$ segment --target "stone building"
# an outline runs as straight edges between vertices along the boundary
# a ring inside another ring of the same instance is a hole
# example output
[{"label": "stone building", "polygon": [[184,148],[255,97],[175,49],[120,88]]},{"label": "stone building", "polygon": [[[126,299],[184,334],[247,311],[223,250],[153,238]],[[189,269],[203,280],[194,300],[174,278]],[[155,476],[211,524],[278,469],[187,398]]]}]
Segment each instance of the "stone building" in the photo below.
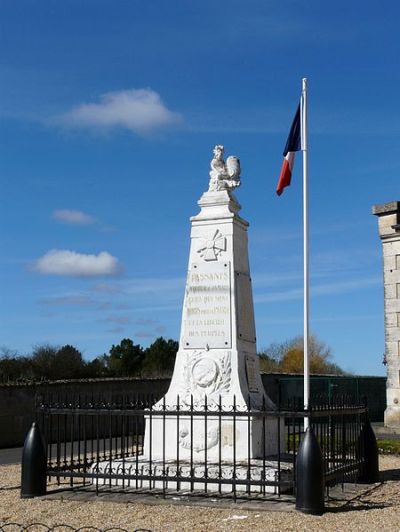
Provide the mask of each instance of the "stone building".
[{"label": "stone building", "polygon": [[375,205],[372,211],[378,218],[379,235],[381,239],[383,248],[384,286],[385,343],[385,357],[387,368],[387,404],[385,412],[385,426],[392,428],[400,428],[400,201],[394,201],[386,204]]}]

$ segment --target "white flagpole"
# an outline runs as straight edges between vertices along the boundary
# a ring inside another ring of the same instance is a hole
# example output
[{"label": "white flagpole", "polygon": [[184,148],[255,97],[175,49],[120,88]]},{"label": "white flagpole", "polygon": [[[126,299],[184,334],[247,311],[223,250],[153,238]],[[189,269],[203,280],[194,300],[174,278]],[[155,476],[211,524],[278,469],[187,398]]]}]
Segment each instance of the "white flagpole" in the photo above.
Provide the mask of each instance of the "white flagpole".
[{"label": "white flagpole", "polygon": [[[304,340],[304,409],[307,410],[309,406],[310,392],[309,357],[309,244],[308,246],[309,236],[308,207],[308,166],[307,155],[308,151],[307,132],[307,79],[303,77],[302,82],[301,113],[301,146],[303,153],[303,248],[304,270],[304,330],[303,334]],[[309,427],[309,417],[304,417],[304,431]]]}]

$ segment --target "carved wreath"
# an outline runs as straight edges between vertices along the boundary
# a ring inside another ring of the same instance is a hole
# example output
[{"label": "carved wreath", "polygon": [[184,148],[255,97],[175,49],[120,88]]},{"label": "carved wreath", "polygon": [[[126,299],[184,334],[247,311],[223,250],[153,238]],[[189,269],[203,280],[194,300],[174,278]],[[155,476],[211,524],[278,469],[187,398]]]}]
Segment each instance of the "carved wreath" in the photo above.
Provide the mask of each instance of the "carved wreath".
[{"label": "carved wreath", "polygon": [[220,395],[223,395],[229,392],[231,377],[231,354],[228,350],[221,357],[215,358],[209,355],[207,351],[198,351],[190,355],[188,352],[184,373],[185,391],[185,401],[188,406],[191,402],[191,394],[193,397],[193,405],[196,407],[203,406],[207,396],[207,405],[218,404]]}]

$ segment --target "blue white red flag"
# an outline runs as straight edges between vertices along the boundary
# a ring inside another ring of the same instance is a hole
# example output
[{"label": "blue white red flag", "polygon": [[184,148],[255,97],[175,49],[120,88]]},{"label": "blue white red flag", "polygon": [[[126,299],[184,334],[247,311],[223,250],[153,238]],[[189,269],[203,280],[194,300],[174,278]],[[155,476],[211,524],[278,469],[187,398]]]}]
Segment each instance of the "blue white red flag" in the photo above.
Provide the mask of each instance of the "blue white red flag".
[{"label": "blue white red flag", "polygon": [[281,195],[285,187],[290,185],[295,156],[295,152],[299,151],[303,149],[302,142],[302,122],[301,118],[302,110],[302,101],[298,107],[293,121],[283,154],[284,158],[282,166],[276,191],[278,195]]}]

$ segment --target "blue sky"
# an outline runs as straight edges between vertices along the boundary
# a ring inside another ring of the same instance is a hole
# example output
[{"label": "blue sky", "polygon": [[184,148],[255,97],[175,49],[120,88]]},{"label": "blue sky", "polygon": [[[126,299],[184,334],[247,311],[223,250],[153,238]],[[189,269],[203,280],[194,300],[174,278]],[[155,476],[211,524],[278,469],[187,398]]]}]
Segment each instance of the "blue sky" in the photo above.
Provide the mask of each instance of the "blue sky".
[{"label": "blue sky", "polygon": [[274,192],[288,130],[298,101],[302,76],[309,79],[309,132],[311,267],[311,329],[333,349],[335,361],[347,370],[362,374],[383,374],[382,357],[384,346],[381,246],[377,234],[377,221],[370,213],[373,204],[397,200],[400,144],[398,2],[357,1],[349,2],[237,0],[222,1],[50,0],[1,0],[0,5],[1,233],[1,289],[0,344],[24,353],[37,343],[75,344],[88,359],[106,351],[126,336],[145,346],[161,335],[178,339],[189,246],[189,217],[199,212],[196,202],[207,187],[209,163],[215,143],[241,158],[243,184],[236,194],[249,221],[250,254],[259,349],[302,333],[302,198],[301,165],[298,159],[292,185],[279,199]]}]

